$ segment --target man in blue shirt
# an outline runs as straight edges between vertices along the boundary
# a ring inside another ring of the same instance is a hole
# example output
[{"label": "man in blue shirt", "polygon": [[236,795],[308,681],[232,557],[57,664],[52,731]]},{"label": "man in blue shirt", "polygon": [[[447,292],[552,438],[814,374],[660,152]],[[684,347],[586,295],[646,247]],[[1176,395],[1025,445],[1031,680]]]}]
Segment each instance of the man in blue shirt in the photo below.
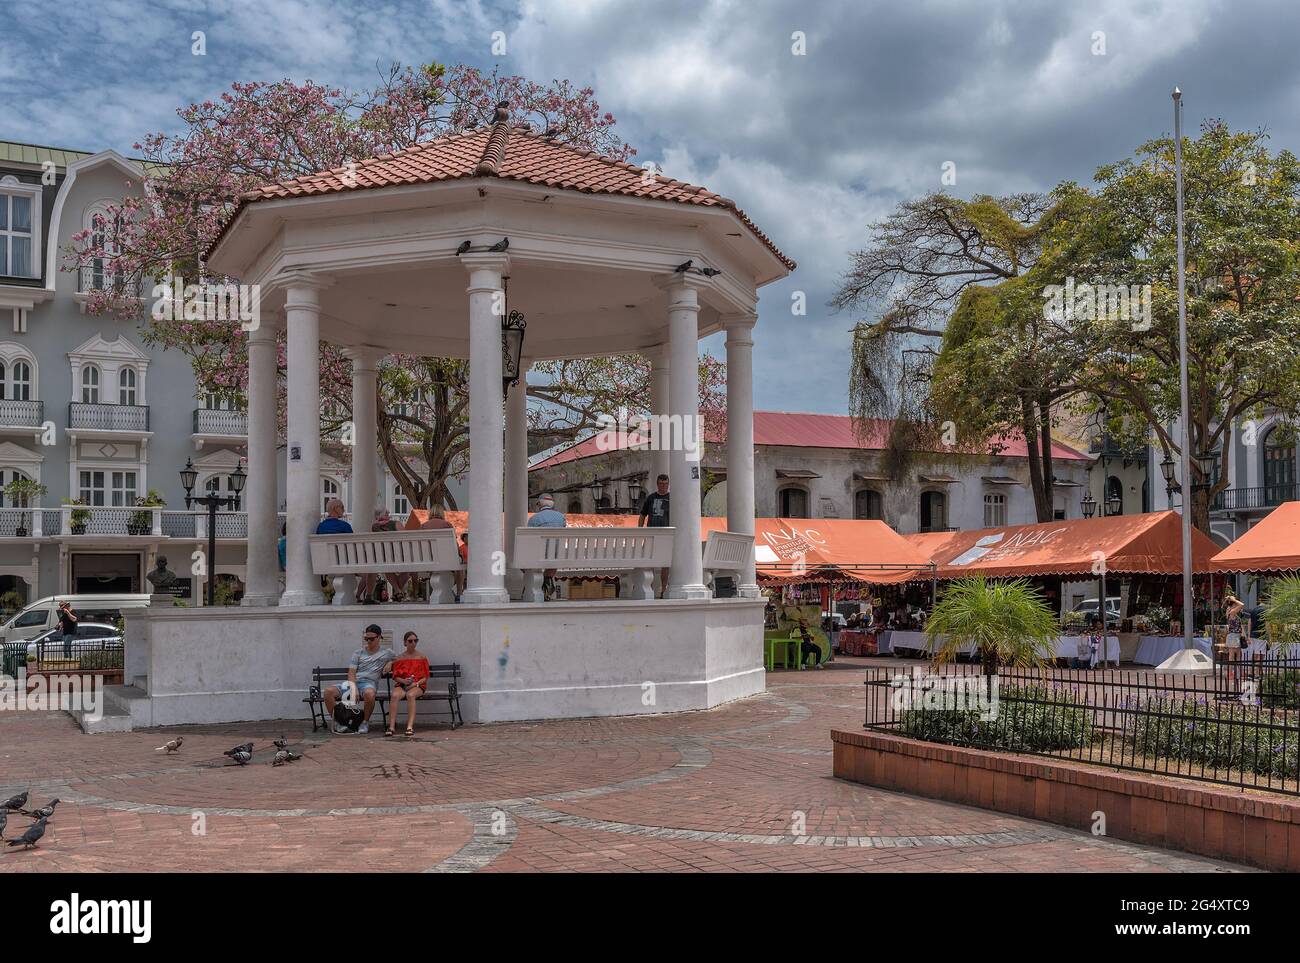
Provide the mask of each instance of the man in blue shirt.
[{"label": "man in blue shirt", "polygon": [[[529,518],[527,526],[532,527],[567,528],[567,520],[565,515],[554,508],[554,498],[548,493],[543,493],[538,500],[538,511]],[[548,601],[554,596],[554,581],[555,569],[548,569],[543,571],[543,587],[544,599]]]},{"label": "man in blue shirt", "polygon": [[567,527],[566,516],[554,508],[554,498],[548,493],[544,493],[538,499],[538,511],[531,516],[527,522],[528,527],[539,527],[562,528]]},{"label": "man in blue shirt", "polygon": [[327,504],[327,517],[319,523],[316,531],[317,535],[348,534],[354,533],[352,527],[344,518],[344,506],[340,499],[331,499]]}]

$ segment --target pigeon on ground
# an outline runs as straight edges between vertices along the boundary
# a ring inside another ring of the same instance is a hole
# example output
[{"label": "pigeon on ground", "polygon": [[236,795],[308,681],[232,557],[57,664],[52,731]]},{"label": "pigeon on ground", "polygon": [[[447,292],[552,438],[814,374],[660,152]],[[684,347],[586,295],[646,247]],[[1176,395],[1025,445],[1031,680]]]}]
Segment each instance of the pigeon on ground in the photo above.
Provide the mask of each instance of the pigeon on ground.
[{"label": "pigeon on ground", "polygon": [[302,758],[301,755],[286,749],[280,749],[275,755],[271,764],[278,767],[286,763],[294,762]]},{"label": "pigeon on ground", "polygon": [[507,250],[509,246],[509,240],[507,236],[487,249],[491,252],[503,252]]},{"label": "pigeon on ground", "polygon": [[273,745],[279,750],[283,750],[287,748],[287,741],[282,734],[281,737],[273,741]]},{"label": "pigeon on ground", "polygon": [[42,817],[29,827],[23,835],[14,839],[5,841],[8,847],[22,846],[28,849],[33,848],[46,831],[47,818]]},{"label": "pigeon on ground", "polygon": [[45,820],[53,816],[54,811],[60,800],[57,797],[44,807],[25,812],[24,814],[34,818]]},{"label": "pigeon on ground", "polygon": [[3,840],[3,833],[6,827],[8,814],[8,810],[0,809],[0,840]]},{"label": "pigeon on ground", "polygon": [[169,754],[177,751],[183,743],[183,737],[179,736],[167,742],[164,746],[157,747],[155,751],[165,751]]},{"label": "pigeon on ground", "polygon": [[222,754],[229,757],[241,766],[246,765],[251,759],[252,755],[253,743],[249,742],[226,751]]},{"label": "pigeon on ground", "polygon": [[455,254],[458,256],[468,252],[470,249],[472,243],[468,240],[464,240],[458,247]]},{"label": "pigeon on ground", "polygon": [[10,798],[4,802],[2,808],[7,811],[20,811],[26,804],[28,800],[28,790],[21,793]]},{"label": "pigeon on ground", "polygon": [[693,264],[693,258],[680,264],[674,268],[674,273],[684,273],[690,269]]}]

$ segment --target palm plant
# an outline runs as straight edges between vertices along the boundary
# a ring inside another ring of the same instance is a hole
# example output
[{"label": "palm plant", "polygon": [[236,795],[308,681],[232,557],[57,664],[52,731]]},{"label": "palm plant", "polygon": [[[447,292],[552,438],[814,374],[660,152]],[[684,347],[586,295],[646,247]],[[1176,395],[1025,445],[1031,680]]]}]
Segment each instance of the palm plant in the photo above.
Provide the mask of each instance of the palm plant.
[{"label": "palm plant", "polygon": [[1275,580],[1268,591],[1263,613],[1272,641],[1286,649],[1300,641],[1300,575],[1287,575]]},{"label": "palm plant", "polygon": [[1001,663],[1019,667],[1030,667],[1054,658],[1060,630],[1058,620],[1039,592],[1026,579],[990,580],[981,575],[953,580],[936,604],[927,623],[927,632],[935,657],[937,663],[953,661],[961,650],[971,645],[979,652],[984,674],[993,676]]}]

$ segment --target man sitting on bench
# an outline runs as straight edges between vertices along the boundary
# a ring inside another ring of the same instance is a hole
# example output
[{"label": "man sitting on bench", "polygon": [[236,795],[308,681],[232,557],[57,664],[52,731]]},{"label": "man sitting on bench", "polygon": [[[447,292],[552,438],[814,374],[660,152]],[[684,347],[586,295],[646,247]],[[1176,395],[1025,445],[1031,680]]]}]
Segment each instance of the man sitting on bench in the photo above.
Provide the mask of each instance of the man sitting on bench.
[{"label": "man sitting on bench", "polygon": [[[354,651],[348,666],[348,682],[352,684],[354,693],[364,700],[363,720],[357,731],[360,735],[368,732],[368,721],[374,709],[378,683],[381,677],[388,672],[390,663],[396,658],[392,649],[381,649],[382,629],[376,624],[370,624],[363,632],[364,646]],[[342,684],[328,687],[323,694],[327,717],[332,719],[335,705],[342,697]],[[334,731],[338,733],[347,732],[346,728],[335,725]]]}]

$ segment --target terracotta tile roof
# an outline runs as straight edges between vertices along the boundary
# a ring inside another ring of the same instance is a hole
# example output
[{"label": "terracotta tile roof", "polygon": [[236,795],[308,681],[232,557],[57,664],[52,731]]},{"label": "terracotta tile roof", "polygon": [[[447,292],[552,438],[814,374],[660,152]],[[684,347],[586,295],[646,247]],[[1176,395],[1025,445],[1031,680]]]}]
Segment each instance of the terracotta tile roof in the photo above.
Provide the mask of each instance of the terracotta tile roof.
[{"label": "terracotta tile roof", "polygon": [[208,250],[215,248],[240,211],[247,205],[263,199],[295,197],[477,177],[495,177],[592,194],[612,194],[729,209],[790,271],[797,267],[732,200],[702,188],[659,175],[649,178],[641,167],[551,140],[526,128],[511,125],[505,112],[498,108],[498,119],[489,127],[445,136],[393,153],[358,161],[354,166],[337,168],[282,182],[268,184],[239,196],[237,206]]},{"label": "terracotta tile roof", "polygon": [[[754,416],[754,445],[861,450],[884,450],[889,434],[890,422],[882,419],[872,420],[865,443],[858,436],[848,415],[755,411]],[[608,449],[599,444],[595,435],[567,447],[530,467],[532,471],[605,453]],[[1023,437],[1011,437],[990,445],[988,453],[1010,458],[1027,458],[1028,452]],[[1067,445],[1053,442],[1053,458],[1062,461],[1092,461],[1091,457]],[[627,434],[628,445],[641,443],[640,437],[635,432]]]}]

